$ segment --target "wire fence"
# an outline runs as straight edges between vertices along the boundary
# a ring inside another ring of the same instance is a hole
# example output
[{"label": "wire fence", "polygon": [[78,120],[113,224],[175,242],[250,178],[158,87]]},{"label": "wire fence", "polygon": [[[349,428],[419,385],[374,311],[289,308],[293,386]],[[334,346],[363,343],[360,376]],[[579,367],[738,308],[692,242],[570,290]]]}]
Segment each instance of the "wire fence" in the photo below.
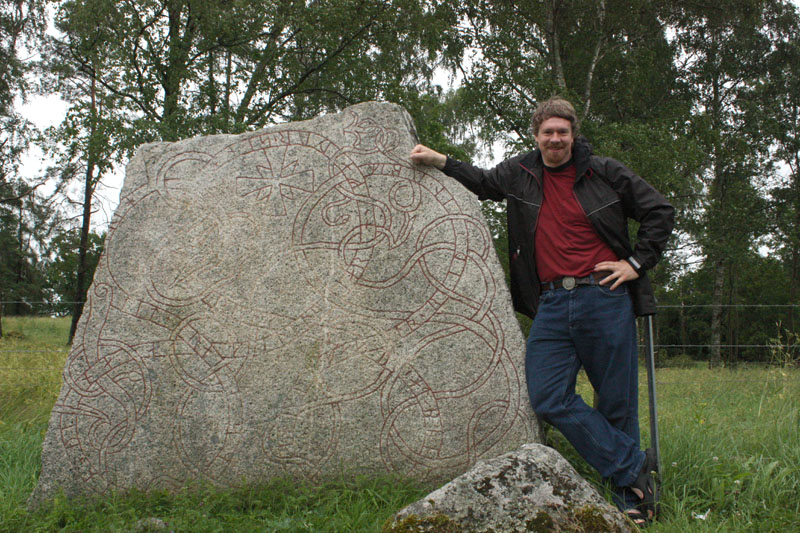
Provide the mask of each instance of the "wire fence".
[{"label": "wire fence", "polygon": [[[747,315],[745,327],[739,327],[732,334],[730,324],[720,342],[708,342],[694,331],[689,334],[676,330],[686,327],[675,314],[676,310],[684,315],[691,313],[707,313],[714,305],[703,303],[661,304],[655,321],[656,337],[653,343],[657,371],[663,368],[701,367],[705,365],[719,367],[742,367],[765,368],[780,366],[800,368],[800,332],[787,328],[796,309],[800,308],[800,304],[774,304],[754,303],[722,304],[723,309],[764,309],[777,314],[768,316],[772,323],[760,321],[773,329],[769,331],[751,331],[747,337],[746,326],[753,327],[754,315]],[[26,372],[32,374],[43,374],[60,372],[70,349],[65,343],[63,349],[52,349],[0,346],[0,372]],[[36,317],[59,316],[54,310],[72,306],[76,302],[58,302],[56,307],[50,302],[0,301],[4,309],[22,304],[33,310],[38,308],[38,312],[27,315]],[[640,354],[644,354],[645,344],[643,328],[640,332],[639,347]],[[748,381],[744,378],[727,376],[733,384]],[[701,333],[706,333],[707,324],[702,324]],[[5,321],[11,317],[7,315],[0,318]],[[4,324],[3,333],[9,333]],[[692,324],[697,329],[698,324]]]}]

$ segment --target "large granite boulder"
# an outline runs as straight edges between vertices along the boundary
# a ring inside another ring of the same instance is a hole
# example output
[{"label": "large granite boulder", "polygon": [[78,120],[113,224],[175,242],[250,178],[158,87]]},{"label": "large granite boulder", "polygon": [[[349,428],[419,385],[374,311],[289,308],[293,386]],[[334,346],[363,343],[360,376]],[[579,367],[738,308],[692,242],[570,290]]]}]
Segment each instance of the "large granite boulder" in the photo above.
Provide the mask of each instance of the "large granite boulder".
[{"label": "large granite boulder", "polygon": [[530,444],[496,458],[478,462],[470,470],[437,490],[398,512],[384,527],[384,533],[446,533],[469,532],[474,533],[573,532],[597,533],[628,532],[634,531],[621,513],[607,502],[556,450],[539,444]]},{"label": "large granite boulder", "polygon": [[478,201],[459,184],[430,167],[415,167],[407,157],[416,140],[412,122],[402,107],[367,102],[330,116],[235,136],[222,135],[143,145],[129,164],[122,194],[63,375],[63,386],[51,417],[43,448],[41,477],[30,502],[33,506],[63,489],[67,495],[102,493],[117,489],[174,488],[193,480],[224,486],[287,476],[316,480],[329,475],[394,473],[424,480],[447,480],[465,471],[479,459],[493,457],[540,437],[526,398],[523,371],[524,343]]}]

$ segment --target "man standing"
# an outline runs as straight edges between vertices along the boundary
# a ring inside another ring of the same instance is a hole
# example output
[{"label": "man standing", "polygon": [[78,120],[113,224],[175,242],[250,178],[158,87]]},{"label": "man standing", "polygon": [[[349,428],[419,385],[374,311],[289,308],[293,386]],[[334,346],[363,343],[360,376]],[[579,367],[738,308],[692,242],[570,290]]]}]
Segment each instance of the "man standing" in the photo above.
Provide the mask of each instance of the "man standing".
[{"label": "man standing", "polygon": [[[486,171],[417,144],[411,153],[412,162],[437,167],[483,199],[506,200],[512,297],[516,309],[534,319],[528,339],[525,366],[529,398],[536,414],[560,430],[589,464],[616,485],[616,504],[636,523],[643,526],[655,517],[654,452],[640,450],[638,411],[638,360],[635,315],[655,314],[655,301],[646,271],[655,266],[671,233],[675,210],[660,193],[618,161],[594,155],[586,139],[578,136],[578,119],[572,104],[558,96],[541,103],[533,114],[532,129],[538,149],[506,160]],[[597,409],[588,406],[575,391],[576,377],[582,366],[599,397]],[[636,244],[632,247],[628,235],[628,217],[640,222]]]}]

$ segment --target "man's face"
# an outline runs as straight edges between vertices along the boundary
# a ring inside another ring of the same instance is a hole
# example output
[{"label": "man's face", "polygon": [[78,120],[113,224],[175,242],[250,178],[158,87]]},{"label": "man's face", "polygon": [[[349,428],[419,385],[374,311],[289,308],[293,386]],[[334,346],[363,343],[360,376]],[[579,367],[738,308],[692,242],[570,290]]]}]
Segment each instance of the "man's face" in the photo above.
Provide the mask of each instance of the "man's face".
[{"label": "man's face", "polygon": [[536,141],[541,151],[544,163],[547,167],[557,167],[569,161],[572,154],[572,148],[574,140],[571,127],[571,123],[566,119],[558,117],[551,117],[542,122],[539,128],[538,134],[534,135]]}]

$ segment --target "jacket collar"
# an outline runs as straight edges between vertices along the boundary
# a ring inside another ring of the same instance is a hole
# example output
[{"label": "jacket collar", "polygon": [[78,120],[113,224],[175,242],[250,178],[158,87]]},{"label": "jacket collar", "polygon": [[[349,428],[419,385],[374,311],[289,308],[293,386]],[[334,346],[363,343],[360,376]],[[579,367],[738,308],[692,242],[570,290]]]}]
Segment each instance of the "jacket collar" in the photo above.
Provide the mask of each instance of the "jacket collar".
[{"label": "jacket collar", "polygon": [[[592,147],[587,138],[580,134],[575,140],[573,147],[573,160],[576,166],[576,179],[580,179],[588,170],[590,166],[590,157],[592,154]],[[540,150],[538,148],[526,154],[520,161],[520,165],[527,170],[533,173],[538,178],[542,177],[543,163]]]}]

